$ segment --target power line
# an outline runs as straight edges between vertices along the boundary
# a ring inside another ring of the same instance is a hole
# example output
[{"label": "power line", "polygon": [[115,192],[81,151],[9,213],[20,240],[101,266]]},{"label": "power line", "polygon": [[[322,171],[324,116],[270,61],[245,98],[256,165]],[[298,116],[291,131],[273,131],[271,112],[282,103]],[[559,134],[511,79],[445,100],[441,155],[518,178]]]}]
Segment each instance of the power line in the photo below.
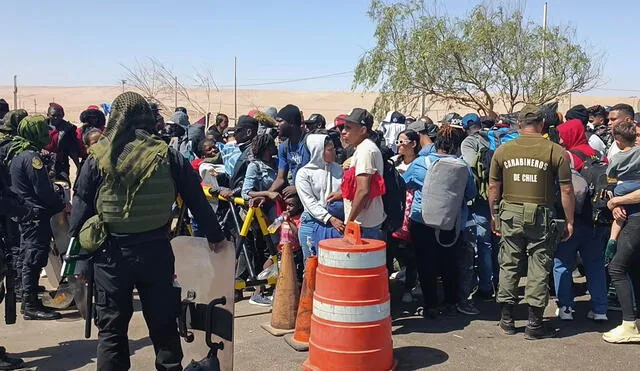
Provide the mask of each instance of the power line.
[{"label": "power line", "polygon": [[[355,71],[347,71],[343,72],[322,75],[307,77],[292,79],[276,81],[266,82],[262,83],[244,84],[238,85],[238,87],[251,87],[271,85],[284,84],[297,82],[304,81],[316,80],[320,79],[336,77],[353,73]],[[226,88],[233,87],[233,85],[222,85],[221,88]]]}]

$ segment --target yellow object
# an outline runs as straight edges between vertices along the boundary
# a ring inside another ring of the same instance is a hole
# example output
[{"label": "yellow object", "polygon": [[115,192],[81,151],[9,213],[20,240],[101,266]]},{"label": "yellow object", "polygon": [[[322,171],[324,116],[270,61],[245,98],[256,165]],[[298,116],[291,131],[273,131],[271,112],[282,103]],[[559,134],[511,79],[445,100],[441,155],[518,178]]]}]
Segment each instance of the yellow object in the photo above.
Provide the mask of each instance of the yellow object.
[{"label": "yellow object", "polygon": [[635,343],[640,342],[640,333],[636,325],[635,321],[623,321],[621,325],[603,334],[603,340],[610,343]]},{"label": "yellow object", "polygon": [[34,169],[39,170],[43,168],[43,164],[42,160],[38,157],[34,157],[32,160],[32,165]]}]

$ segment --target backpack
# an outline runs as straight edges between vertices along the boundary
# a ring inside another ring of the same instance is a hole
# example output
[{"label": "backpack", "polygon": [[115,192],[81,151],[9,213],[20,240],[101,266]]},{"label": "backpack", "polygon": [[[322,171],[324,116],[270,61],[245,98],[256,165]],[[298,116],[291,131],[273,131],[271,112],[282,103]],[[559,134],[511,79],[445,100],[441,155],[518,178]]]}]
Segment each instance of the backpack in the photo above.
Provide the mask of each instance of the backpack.
[{"label": "backpack", "polygon": [[615,183],[609,183],[607,175],[607,164],[596,157],[587,156],[587,155],[578,150],[572,150],[571,152],[580,158],[584,163],[580,174],[584,179],[588,186],[587,196],[591,202],[585,202],[582,212],[582,215],[590,216],[590,220],[595,224],[602,225],[610,225],[613,221],[613,216],[607,205],[609,198],[608,191],[612,191],[615,187]]},{"label": "backpack", "polygon": [[488,200],[489,171],[491,163],[491,158],[493,153],[486,144],[488,139],[479,133],[477,135],[481,137],[485,141],[479,141],[479,148],[476,154],[475,162],[471,168],[474,179],[478,192],[476,198],[474,199],[474,203],[480,200]]},{"label": "backpack", "polygon": [[[461,211],[464,201],[464,195],[468,177],[468,169],[465,162],[455,158],[449,157],[445,157],[432,160],[430,156],[426,156],[425,161],[428,172],[423,184],[422,195],[422,217],[425,225],[436,229],[436,239],[439,244],[445,247],[450,247],[454,245],[458,239],[460,229],[458,225]],[[440,241],[440,230],[451,231],[455,231],[455,237],[450,244],[445,244]]]},{"label": "backpack", "polygon": [[510,128],[496,128],[489,130],[488,134],[489,148],[491,152],[495,152],[496,149],[501,145],[506,143],[519,137],[518,131]]},{"label": "backpack", "polygon": [[519,134],[516,130],[509,128],[495,128],[488,131],[485,139],[483,135],[482,137],[488,142],[488,147],[483,145],[482,144],[477,153],[475,162],[471,168],[478,192],[476,198],[474,199],[474,203],[480,200],[488,200],[488,194],[489,174],[492,157],[496,150],[499,146],[517,138]]},{"label": "backpack", "polygon": [[389,233],[394,232],[402,226],[404,218],[406,199],[406,185],[404,180],[395,167],[392,161],[388,160],[384,160],[383,176],[386,192],[382,195],[382,199],[385,213],[387,216],[382,228]]}]

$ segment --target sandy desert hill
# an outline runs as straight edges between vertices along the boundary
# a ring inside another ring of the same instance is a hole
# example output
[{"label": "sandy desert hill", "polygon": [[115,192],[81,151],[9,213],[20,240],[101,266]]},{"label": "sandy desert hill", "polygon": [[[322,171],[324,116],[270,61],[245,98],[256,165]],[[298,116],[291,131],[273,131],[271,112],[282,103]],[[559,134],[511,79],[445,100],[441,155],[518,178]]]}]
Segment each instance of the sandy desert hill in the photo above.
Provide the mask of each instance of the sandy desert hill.
[{"label": "sandy desert hill", "polygon": [[[295,104],[300,107],[307,117],[313,113],[322,113],[328,121],[343,113],[347,113],[354,107],[371,108],[375,100],[376,93],[349,92],[286,91],[266,90],[238,90],[237,100],[238,104],[238,115],[244,114],[253,108],[262,109],[272,106],[280,108],[289,103]],[[79,115],[88,105],[105,103],[109,103],[123,90],[119,86],[54,87],[21,86],[18,93],[18,105],[31,113],[44,113],[49,102],[55,101],[65,108],[66,117],[69,121],[78,122]],[[223,112],[232,117],[234,113],[234,99],[233,90],[224,90],[213,93],[208,101],[204,90],[193,89],[189,91],[190,97],[212,113]],[[611,105],[618,103],[629,103],[636,109],[640,103],[640,99],[633,97],[602,97],[573,95],[570,102],[568,98],[561,101],[559,111],[564,112],[572,105],[583,104],[587,107],[594,104]],[[470,111],[465,108],[434,105],[427,108],[427,114],[434,119],[439,119],[447,112],[455,111],[462,114]],[[0,86],[0,96],[6,99],[13,109],[13,88],[8,86]],[[183,105],[190,109],[190,117],[194,122],[202,115],[182,99],[178,99],[178,105]],[[167,106],[174,107],[173,98],[165,99]],[[172,112],[162,112],[166,116],[170,116]],[[414,112],[415,116],[420,112]]]}]

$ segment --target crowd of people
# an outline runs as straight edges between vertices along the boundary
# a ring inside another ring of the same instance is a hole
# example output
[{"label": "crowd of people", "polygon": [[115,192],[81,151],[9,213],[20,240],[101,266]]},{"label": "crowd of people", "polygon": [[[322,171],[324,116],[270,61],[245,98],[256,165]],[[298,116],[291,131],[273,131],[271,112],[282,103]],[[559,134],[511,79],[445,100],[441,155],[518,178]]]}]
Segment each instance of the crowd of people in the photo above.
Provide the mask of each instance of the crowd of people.
[{"label": "crowd of people", "polygon": [[[359,223],[362,237],[386,241],[389,277],[401,283],[401,303],[421,303],[424,317],[432,320],[442,315],[478,315],[477,300],[500,303],[500,327],[506,334],[515,334],[513,311],[518,302],[519,277],[527,276],[524,300],[530,308],[525,337],[532,340],[555,336],[556,330],[545,327],[541,318],[552,291],[556,298],[558,319],[569,321],[575,316],[573,273],[576,266],[585,274],[590,298],[589,320],[608,322],[608,309],[622,309],[623,323],[602,336],[607,343],[640,342],[636,321],[640,300],[640,125],[630,105],[573,107],[563,115],[554,104],[524,107],[517,115],[486,115],[449,113],[439,123],[426,116],[418,119],[393,111],[375,126],[373,114],[359,107],[328,122],[319,112],[305,117],[296,105],[252,111],[237,118],[232,128],[228,116],[219,112],[206,128],[207,118],[191,124],[187,109],[179,106],[167,121],[158,106],[129,91],[117,97],[108,116],[97,106],[89,106],[80,116],[80,127],[67,122],[62,105],[51,103],[45,117],[10,108],[0,99],[0,163],[2,187],[3,237],[18,284],[16,288],[26,320],[54,320],[61,315],[41,304],[38,281],[53,234],[45,221],[63,209],[70,213],[70,235],[81,239],[84,248],[96,253],[95,281],[96,324],[99,328],[98,367],[107,370],[128,369],[127,327],[132,314],[131,295],[134,285],[138,290],[156,354],[157,369],[179,369],[182,356],[171,299],[173,260],[168,234],[176,193],[188,204],[194,236],[206,237],[213,249],[234,235],[233,225],[221,224],[222,203],[214,210],[204,197],[200,183],[212,176],[222,198],[241,197],[251,206],[261,206],[271,222],[282,218],[292,225],[292,241],[302,275],[305,260],[317,253],[319,240],[341,237],[348,222]],[[238,258],[237,279],[246,278],[249,263],[258,272],[269,266],[269,253],[255,230],[250,255]],[[71,208],[54,190],[54,181],[71,182],[71,161],[78,170]],[[260,287],[251,295],[250,304],[271,306],[270,288]],[[0,369],[16,368],[20,361],[0,353]],[[243,300],[243,291],[236,291],[236,300]]]}]

